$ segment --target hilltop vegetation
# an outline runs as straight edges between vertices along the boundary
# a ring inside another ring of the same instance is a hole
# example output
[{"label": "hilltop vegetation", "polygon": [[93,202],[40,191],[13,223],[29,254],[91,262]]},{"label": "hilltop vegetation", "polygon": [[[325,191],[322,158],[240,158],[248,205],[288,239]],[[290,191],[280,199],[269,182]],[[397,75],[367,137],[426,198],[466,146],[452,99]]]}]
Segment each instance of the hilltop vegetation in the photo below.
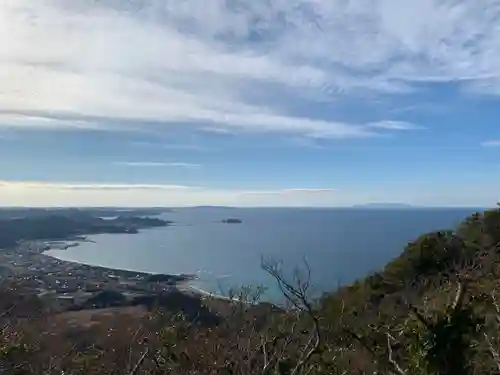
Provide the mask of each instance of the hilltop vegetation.
[{"label": "hilltop vegetation", "polygon": [[39,209],[27,210],[12,210],[0,210],[0,249],[12,247],[20,240],[61,240],[83,235],[106,233],[135,233],[139,230],[145,228],[167,226],[170,222],[156,218],[133,216],[133,211],[126,214],[120,211],[104,211],[108,214],[114,212],[121,215],[106,219],[95,215],[101,211],[94,211],[74,209],[63,209],[45,210]]},{"label": "hilltop vegetation", "polygon": [[92,310],[92,326],[85,326],[78,322],[82,315],[76,316],[64,311],[48,311],[43,301],[11,286],[5,287],[0,327],[4,327],[0,336],[0,373],[19,374],[123,374],[321,374],[473,375],[498,373],[500,369],[500,306],[496,303],[499,285],[500,257],[500,210],[496,209],[469,216],[456,229],[425,234],[408,244],[400,256],[378,272],[313,301],[308,300],[309,276],[307,264],[289,281],[284,278],[278,262],[264,262],[263,266],[276,280],[290,305],[284,310],[271,305],[250,303],[258,300],[259,290],[243,289],[232,302],[199,297],[203,311],[216,315],[217,319],[199,319],[191,314],[187,317],[178,305],[149,303],[149,310],[133,310],[119,309]]},{"label": "hilltop vegetation", "polygon": [[52,215],[70,217],[87,216],[98,217],[137,216],[143,217],[146,216],[155,216],[167,212],[172,212],[172,210],[167,208],[126,208],[128,209],[117,207],[82,207],[78,208],[74,207],[62,208],[40,208],[18,207],[0,207],[0,219],[8,219],[32,217],[44,217]]}]

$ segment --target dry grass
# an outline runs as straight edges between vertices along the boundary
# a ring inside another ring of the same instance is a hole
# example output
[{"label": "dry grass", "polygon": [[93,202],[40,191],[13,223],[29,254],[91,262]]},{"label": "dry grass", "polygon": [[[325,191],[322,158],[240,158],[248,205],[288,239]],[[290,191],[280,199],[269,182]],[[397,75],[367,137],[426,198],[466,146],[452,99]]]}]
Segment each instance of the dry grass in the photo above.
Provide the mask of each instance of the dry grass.
[{"label": "dry grass", "polygon": [[88,310],[72,311],[64,312],[54,315],[53,319],[56,324],[63,326],[89,328],[101,324],[106,324],[110,321],[117,320],[124,323],[141,321],[149,315],[148,310],[142,306],[131,306],[127,307],[107,308],[102,309]]}]

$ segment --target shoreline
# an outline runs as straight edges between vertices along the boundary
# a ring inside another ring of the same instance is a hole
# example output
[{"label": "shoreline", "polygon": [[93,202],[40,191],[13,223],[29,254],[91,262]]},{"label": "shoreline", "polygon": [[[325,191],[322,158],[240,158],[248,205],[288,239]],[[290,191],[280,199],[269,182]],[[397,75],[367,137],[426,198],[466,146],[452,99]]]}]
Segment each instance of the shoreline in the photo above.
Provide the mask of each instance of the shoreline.
[{"label": "shoreline", "polygon": [[95,296],[107,291],[115,292],[130,300],[140,297],[159,295],[163,293],[175,290],[200,297],[208,295],[190,284],[197,279],[197,275],[189,274],[161,274],[93,265],[60,259],[46,253],[49,249],[61,251],[60,245],[66,248],[67,243],[58,240],[55,244],[50,241],[26,241],[13,248],[0,251],[0,279],[13,282],[17,286],[26,291],[42,297],[51,297],[56,301],[78,305]]},{"label": "shoreline", "polygon": [[[147,276],[162,275],[172,277],[189,277],[189,279],[177,282],[174,287],[181,292],[197,295],[201,297],[209,297],[228,301],[237,299],[228,297],[220,294],[210,292],[202,289],[192,284],[194,281],[198,280],[198,276],[194,274],[182,274],[184,273],[174,274],[170,273],[166,274],[162,274],[151,272],[120,268],[115,268],[73,261],[64,260],[52,255],[46,254],[49,251],[65,251],[69,248],[80,246],[81,242],[96,243],[96,241],[88,239],[87,235],[80,238],[73,238],[65,240],[58,240],[40,241],[45,245],[43,251],[39,254],[46,257],[70,264],[95,268],[118,273],[127,273]],[[61,247],[53,247],[53,245],[64,245]]]},{"label": "shoreline", "polygon": [[229,297],[219,294],[210,292],[202,289],[191,284],[192,281],[196,280],[192,280],[191,282],[187,282],[185,286],[185,289],[181,288],[179,288],[180,291],[184,291],[193,293],[199,295],[203,297],[208,297],[220,300],[229,301],[238,301],[238,300],[234,298],[232,299]]},{"label": "shoreline", "polygon": [[[111,218],[90,218],[88,223],[84,222],[82,233],[76,234],[68,234],[76,230],[67,230],[66,225],[60,230],[61,236],[58,230],[46,231],[44,227],[34,234],[30,232],[25,237],[34,239],[23,239],[22,232],[13,243],[7,243],[0,253],[0,281],[11,282],[25,291],[40,296],[51,296],[55,299],[62,299],[74,301],[87,299],[103,292],[110,291],[120,293],[130,299],[146,296],[153,297],[161,293],[175,290],[200,297],[225,298],[201,289],[193,282],[198,279],[198,274],[167,274],[97,265],[61,258],[54,251],[64,251],[87,242],[96,243],[90,236],[102,234],[136,234],[144,230],[172,225],[173,221],[154,219],[147,217],[127,217],[115,216]],[[73,217],[62,216],[60,220],[65,220],[76,226],[79,222],[73,222]],[[109,221],[116,226],[100,223]],[[97,225],[91,221],[97,219]]]},{"label": "shoreline", "polygon": [[[158,275],[170,277],[176,277],[187,278],[176,282],[172,285],[168,285],[183,293],[194,295],[201,297],[206,297],[226,301],[239,301],[239,298],[232,298],[216,293],[208,291],[194,285],[195,281],[200,279],[194,274],[185,274],[181,273],[177,274],[170,273],[166,274],[143,271],[139,271],[130,269],[114,268],[72,261],[63,260],[51,255],[45,253],[48,251],[52,250],[61,251],[65,251],[66,249],[52,248],[44,251],[39,255],[53,259],[59,262],[71,265],[87,267],[116,273],[121,273],[145,276],[153,276]],[[94,243],[96,241],[88,241]]]},{"label": "shoreline", "polygon": [[[117,268],[113,268],[72,261],[63,260],[51,255],[45,253],[45,251],[39,255],[46,257],[57,260],[57,261],[73,265],[82,266],[118,273],[127,273],[144,276],[151,276],[160,275],[170,277],[190,277],[190,279],[179,281],[172,285],[175,288],[180,292],[197,295],[201,297],[209,297],[226,301],[237,300],[236,298],[231,299],[231,298],[223,295],[207,291],[192,284],[198,280],[198,275],[182,274],[183,273],[175,274],[171,273],[165,274],[153,273],[155,272],[138,271],[130,269]],[[64,251],[57,249],[51,249],[49,250]]]},{"label": "shoreline", "polygon": [[[65,260],[58,258],[52,255],[46,254],[47,251],[65,251],[70,247],[76,247],[80,245],[79,243],[63,248],[51,248],[43,251],[40,255],[44,256],[69,265],[81,266],[106,271],[137,276],[138,275],[145,277],[159,275],[174,278],[178,277],[183,279],[168,285],[183,293],[193,295],[203,298],[212,298],[218,300],[230,302],[238,302],[241,300],[236,297],[231,297],[215,292],[211,292],[203,289],[195,285],[196,281],[200,278],[195,274],[186,274],[180,273],[176,274],[172,273],[159,273],[129,269],[108,267],[107,266],[93,265],[92,264]],[[63,243],[68,241],[63,240],[43,242],[47,245]],[[86,239],[82,242],[96,243],[96,241]],[[245,301],[246,304],[251,302]]]},{"label": "shoreline", "polygon": [[[190,279],[184,281],[192,281],[196,280],[199,276],[192,274],[182,274],[184,273],[174,274],[168,273],[168,274],[134,270],[134,269],[117,268],[98,265],[92,265],[94,264],[80,262],[61,259],[53,255],[45,254],[49,251],[60,251],[64,252],[69,248],[76,247],[80,246],[80,243],[69,243],[66,247],[62,248],[46,248],[39,254],[61,262],[78,266],[81,266],[99,269],[109,271],[114,271],[117,273],[125,273],[146,276],[153,276],[158,275],[174,277],[185,277]],[[96,243],[96,241],[90,240],[80,241],[83,242]],[[67,242],[64,240],[60,241],[54,241],[55,243],[59,242],[62,243]],[[51,245],[52,243],[46,243],[46,245]]]}]

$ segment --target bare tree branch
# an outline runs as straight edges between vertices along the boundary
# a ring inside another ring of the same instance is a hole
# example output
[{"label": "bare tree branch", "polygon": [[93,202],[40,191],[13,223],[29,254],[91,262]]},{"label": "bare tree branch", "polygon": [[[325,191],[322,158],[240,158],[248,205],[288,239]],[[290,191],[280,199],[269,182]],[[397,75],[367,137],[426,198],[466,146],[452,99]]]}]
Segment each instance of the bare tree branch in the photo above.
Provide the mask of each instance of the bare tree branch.
[{"label": "bare tree branch", "polygon": [[[292,340],[295,334],[295,330],[297,326],[297,322],[294,322],[290,331],[287,335],[279,335],[275,336],[271,342],[273,350],[272,356],[268,359],[267,366],[264,366],[262,372],[265,375],[269,369],[274,365],[275,369],[281,359],[283,359],[286,351]],[[285,340],[281,346],[281,350],[276,350],[276,346],[278,341],[284,338]]]},{"label": "bare tree branch", "polygon": [[500,324],[500,305],[499,305],[495,295],[493,291],[490,295],[491,295],[493,305],[495,308],[496,312],[495,317],[498,324]]},{"label": "bare tree branch", "polygon": [[305,259],[304,264],[306,272],[304,280],[301,271],[297,268],[294,273],[294,284],[286,280],[280,268],[280,263],[273,261],[267,261],[262,260],[262,268],[275,279],[282,293],[287,300],[300,311],[304,312],[312,320],[312,330],[308,340],[302,351],[296,364],[290,375],[296,375],[310,360],[313,355],[319,351],[321,340],[321,336],[319,319],[314,310],[313,306],[308,297],[308,291],[310,286],[311,276],[311,268]]},{"label": "bare tree branch", "polygon": [[260,341],[262,341],[261,345],[263,354],[263,362],[264,360],[263,369],[263,373],[267,372],[268,368],[269,368],[270,364],[268,357],[268,354],[266,344],[266,339],[265,341],[264,338]]},{"label": "bare tree branch", "polygon": [[406,371],[402,369],[398,363],[397,363],[393,357],[393,353],[391,343],[391,336],[388,332],[386,335],[387,336],[387,340],[388,360],[389,363],[392,367],[394,372],[398,375],[407,375]]},{"label": "bare tree branch", "polygon": [[465,295],[465,294],[467,287],[467,280],[463,280],[458,283],[456,294],[453,302],[451,306],[452,311],[455,311],[462,306]]},{"label": "bare tree branch", "polygon": [[134,367],[128,375],[135,375],[137,374],[145,359],[149,352],[149,348],[146,348],[146,349],[139,359],[135,366]]},{"label": "bare tree branch", "polygon": [[142,325],[140,325],[134,333],[129,343],[128,354],[128,368],[131,368],[133,351],[133,342],[135,341],[139,334],[142,328]]},{"label": "bare tree branch", "polygon": [[366,341],[356,333],[348,328],[343,327],[345,328],[341,329],[350,336],[356,341],[360,343],[365,349],[375,357],[376,355],[375,351],[374,351]]},{"label": "bare tree branch", "polygon": [[431,323],[420,313],[416,307],[407,302],[408,307],[410,310],[424,326],[428,329],[432,328],[431,327]]},{"label": "bare tree branch", "polygon": [[484,333],[484,336],[488,345],[489,350],[497,367],[498,371],[500,371],[500,354],[494,348],[492,343],[490,339],[486,333]]},{"label": "bare tree branch", "polygon": [[0,314],[0,318],[2,318],[10,313],[17,305],[18,304],[15,304],[10,307],[10,308],[6,310],[1,313]]},{"label": "bare tree branch", "polygon": [[300,358],[295,367],[291,373],[291,375],[295,375],[308,363],[311,358],[318,350],[320,342],[319,329],[315,328],[312,333],[309,339],[307,344],[304,349]]}]

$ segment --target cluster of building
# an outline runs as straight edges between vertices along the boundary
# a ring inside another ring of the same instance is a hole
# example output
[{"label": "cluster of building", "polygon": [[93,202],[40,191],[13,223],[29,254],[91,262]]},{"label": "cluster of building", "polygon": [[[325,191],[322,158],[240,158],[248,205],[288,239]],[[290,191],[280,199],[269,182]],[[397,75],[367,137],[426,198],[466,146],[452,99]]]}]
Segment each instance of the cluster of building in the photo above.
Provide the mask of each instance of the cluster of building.
[{"label": "cluster of building", "polygon": [[29,289],[40,296],[52,296],[59,300],[63,300],[76,304],[82,303],[97,293],[104,291],[118,292],[127,297],[132,298],[167,291],[175,287],[176,283],[168,279],[160,281],[151,282],[149,274],[97,267],[60,260],[43,254],[48,247],[47,243],[30,241],[22,243],[14,249],[0,251],[0,280],[12,280],[25,289]]}]

